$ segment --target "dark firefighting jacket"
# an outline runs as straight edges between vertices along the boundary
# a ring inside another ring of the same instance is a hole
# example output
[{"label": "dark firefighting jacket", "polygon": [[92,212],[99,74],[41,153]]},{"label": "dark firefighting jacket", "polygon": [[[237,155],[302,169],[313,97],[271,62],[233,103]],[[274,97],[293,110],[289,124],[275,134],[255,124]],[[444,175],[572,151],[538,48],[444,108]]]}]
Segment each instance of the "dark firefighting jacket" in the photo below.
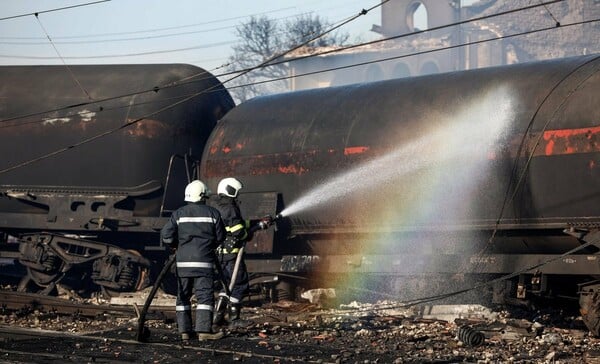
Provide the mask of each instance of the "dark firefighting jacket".
[{"label": "dark firefighting jacket", "polygon": [[173,212],[169,220],[161,230],[161,238],[164,243],[177,248],[176,254],[177,274],[181,277],[195,277],[212,272],[213,265],[216,261],[215,250],[220,243],[225,239],[226,233],[223,222],[218,210],[199,201],[199,203],[189,203]]},{"label": "dark firefighting jacket", "polygon": [[249,236],[247,230],[249,223],[242,218],[240,210],[235,199],[227,196],[220,196],[216,203],[216,206],[222,217],[227,233],[226,239],[223,244],[222,251],[223,254],[237,254]]}]

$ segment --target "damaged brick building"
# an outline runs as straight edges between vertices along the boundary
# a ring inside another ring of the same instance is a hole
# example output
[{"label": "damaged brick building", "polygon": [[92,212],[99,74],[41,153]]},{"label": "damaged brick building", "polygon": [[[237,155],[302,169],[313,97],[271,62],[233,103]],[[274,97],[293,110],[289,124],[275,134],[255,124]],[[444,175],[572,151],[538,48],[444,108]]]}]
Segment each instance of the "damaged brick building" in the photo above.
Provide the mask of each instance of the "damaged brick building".
[{"label": "damaged brick building", "polygon": [[[307,58],[290,63],[292,75],[314,74],[294,78],[290,86],[292,90],[331,86],[470,69],[595,53],[600,52],[600,21],[600,0],[576,0],[533,2],[526,0],[482,0],[466,4],[465,0],[391,0],[381,5],[381,25],[373,25],[371,30],[381,37],[368,45],[335,52],[326,52],[319,56]],[[309,53],[322,53],[323,49],[306,48],[296,52],[293,57]]]}]

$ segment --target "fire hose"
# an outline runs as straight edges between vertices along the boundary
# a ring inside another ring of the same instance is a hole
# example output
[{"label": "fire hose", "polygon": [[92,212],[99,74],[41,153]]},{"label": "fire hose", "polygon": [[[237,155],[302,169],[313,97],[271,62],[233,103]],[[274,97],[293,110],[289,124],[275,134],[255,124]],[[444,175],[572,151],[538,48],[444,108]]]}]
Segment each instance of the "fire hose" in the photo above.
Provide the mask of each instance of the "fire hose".
[{"label": "fire hose", "polygon": [[[237,277],[244,253],[245,243],[244,243],[239,250],[236,257],[236,260],[229,285],[228,287],[223,281],[223,283],[227,299],[229,300],[232,291],[237,281]],[[273,219],[269,214],[248,230],[249,234],[259,230],[263,230],[274,224],[278,220],[282,218],[282,214],[277,214]],[[219,312],[222,308],[224,301],[221,299],[217,301],[217,305],[215,308],[215,312]],[[219,272],[222,278],[223,277],[222,272]]]},{"label": "fire hose", "polygon": [[160,272],[152,289],[148,295],[145,302],[144,306],[139,315],[138,322],[137,335],[136,337],[137,341],[142,342],[146,341],[150,335],[150,331],[145,325],[145,319],[147,312],[154,297],[163,280],[165,275],[169,272],[173,264],[176,260],[176,254],[172,254],[167,261],[161,272]]}]

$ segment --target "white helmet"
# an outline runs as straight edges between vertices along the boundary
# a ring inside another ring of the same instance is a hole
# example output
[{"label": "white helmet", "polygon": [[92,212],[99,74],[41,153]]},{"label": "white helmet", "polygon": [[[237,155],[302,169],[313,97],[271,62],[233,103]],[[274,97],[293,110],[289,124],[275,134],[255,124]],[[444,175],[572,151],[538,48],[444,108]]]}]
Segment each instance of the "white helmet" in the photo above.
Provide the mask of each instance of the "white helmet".
[{"label": "white helmet", "polygon": [[234,198],[237,197],[239,190],[243,187],[242,183],[238,180],[230,177],[231,178],[225,178],[220,181],[218,185],[217,192],[219,195],[223,195]]},{"label": "white helmet", "polygon": [[207,192],[207,187],[202,181],[198,180],[194,180],[186,186],[185,191],[185,196],[184,200],[188,202],[197,202],[206,196]]}]

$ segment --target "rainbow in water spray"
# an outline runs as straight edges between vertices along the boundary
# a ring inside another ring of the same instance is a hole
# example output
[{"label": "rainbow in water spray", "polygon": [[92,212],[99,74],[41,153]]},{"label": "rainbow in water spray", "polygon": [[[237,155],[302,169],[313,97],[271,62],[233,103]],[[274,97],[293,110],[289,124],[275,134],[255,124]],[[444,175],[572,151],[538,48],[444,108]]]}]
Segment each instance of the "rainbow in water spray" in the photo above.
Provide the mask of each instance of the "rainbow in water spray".
[{"label": "rainbow in water spray", "polygon": [[[279,215],[289,216],[305,210],[321,207],[382,184],[389,185],[416,172],[438,166],[442,167],[450,161],[460,161],[464,163],[471,163],[473,167],[469,169],[475,176],[456,176],[462,180],[469,178],[472,184],[480,180],[484,171],[477,167],[486,157],[482,151],[495,151],[513,117],[515,101],[511,95],[510,88],[506,86],[499,86],[477,98],[472,99],[461,108],[436,124],[445,125],[433,133],[429,133],[420,138],[401,145],[390,153],[369,161],[319,184],[284,209]],[[457,133],[463,134],[468,133],[469,138],[456,138]],[[432,196],[427,191],[423,191],[423,196]],[[431,145],[439,146],[432,151]],[[432,188],[430,185],[422,188]],[[437,178],[430,178],[435,182]]]}]

